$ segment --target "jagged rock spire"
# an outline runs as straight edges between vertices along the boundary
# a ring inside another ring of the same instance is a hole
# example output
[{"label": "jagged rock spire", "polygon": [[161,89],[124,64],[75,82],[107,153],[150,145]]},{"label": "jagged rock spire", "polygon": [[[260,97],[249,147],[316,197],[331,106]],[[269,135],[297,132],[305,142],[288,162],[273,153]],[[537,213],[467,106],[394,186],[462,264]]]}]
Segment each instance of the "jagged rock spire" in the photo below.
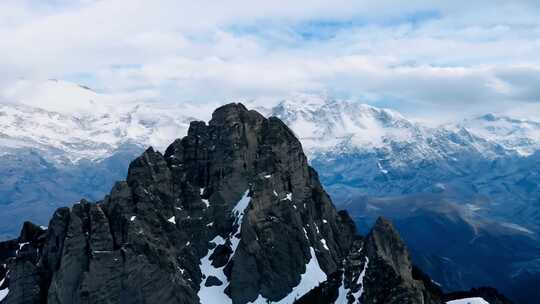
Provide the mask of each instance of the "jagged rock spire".
[{"label": "jagged rock spire", "polygon": [[321,185],[317,174],[308,164],[300,143],[291,130],[277,118],[266,118],[254,111],[249,111],[241,104],[229,104],[215,110],[209,123],[192,122],[186,137],[174,141],[163,154],[150,148],[131,163],[126,181],[117,183],[103,200],[93,203],[83,200],[70,208],[60,208],[54,214],[46,232],[29,224],[25,226],[20,240],[13,244],[0,245],[0,249],[21,246],[12,256],[2,259],[10,262],[0,272],[10,289],[2,304],[39,303],[63,304],[86,303],[229,303],[235,304],[277,302],[282,303],[305,302],[313,296],[321,303],[408,303],[439,303],[424,287],[423,283],[412,278],[410,261],[405,246],[389,222],[380,219],[366,239],[356,235],[355,225],[345,212],[337,212]]},{"label": "jagged rock spire", "polygon": [[[45,273],[40,277],[40,290],[50,303],[110,303],[129,302],[198,303],[201,297],[218,296],[233,303],[245,303],[259,299],[278,301],[289,295],[294,288],[304,284],[302,275],[316,264],[322,281],[330,274],[338,270],[349,248],[355,231],[352,222],[345,213],[338,213],[320,184],[316,172],[309,167],[301,145],[292,132],[278,118],[267,119],[255,111],[250,111],[240,104],[230,104],[216,109],[208,125],[202,122],[192,122],[187,136],[172,143],[163,155],[150,148],[130,164],[127,182],[118,182],[108,196],[95,204],[83,201],[69,209],[59,209],[53,216],[35,273]],[[7,303],[20,303],[13,290],[6,299]],[[320,282],[316,281],[305,287],[311,289]]]}]

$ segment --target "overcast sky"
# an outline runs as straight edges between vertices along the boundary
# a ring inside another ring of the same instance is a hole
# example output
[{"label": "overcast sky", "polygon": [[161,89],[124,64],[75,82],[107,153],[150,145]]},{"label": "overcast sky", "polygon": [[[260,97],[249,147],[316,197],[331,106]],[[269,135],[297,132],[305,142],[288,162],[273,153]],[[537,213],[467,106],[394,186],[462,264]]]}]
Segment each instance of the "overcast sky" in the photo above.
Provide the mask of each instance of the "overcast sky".
[{"label": "overcast sky", "polygon": [[308,92],[355,100],[396,109],[409,115],[430,119],[440,119],[483,112],[508,112],[540,118],[540,1],[459,0],[447,1],[354,1],[332,0],[265,1],[79,0],[1,0],[0,8],[0,89],[8,87],[18,79],[63,79],[89,86],[100,92],[127,93],[158,101],[205,103],[257,98],[278,99],[296,92]]}]

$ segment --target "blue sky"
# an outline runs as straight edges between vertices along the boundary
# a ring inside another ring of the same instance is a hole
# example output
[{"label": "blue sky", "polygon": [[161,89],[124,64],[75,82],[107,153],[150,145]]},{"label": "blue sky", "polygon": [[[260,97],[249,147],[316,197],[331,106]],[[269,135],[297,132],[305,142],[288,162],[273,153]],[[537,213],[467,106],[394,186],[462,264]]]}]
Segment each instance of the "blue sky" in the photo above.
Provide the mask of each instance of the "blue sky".
[{"label": "blue sky", "polygon": [[4,0],[0,4],[0,88],[7,88],[19,79],[61,79],[81,83],[102,92],[128,93],[135,97],[168,102],[208,103],[247,99],[277,100],[298,92],[322,93],[339,98],[346,98],[396,109],[412,116],[442,120],[446,117],[487,112],[515,112],[520,108],[523,115],[540,116],[540,6],[534,1],[417,1],[320,1],[211,1],[71,0]]}]

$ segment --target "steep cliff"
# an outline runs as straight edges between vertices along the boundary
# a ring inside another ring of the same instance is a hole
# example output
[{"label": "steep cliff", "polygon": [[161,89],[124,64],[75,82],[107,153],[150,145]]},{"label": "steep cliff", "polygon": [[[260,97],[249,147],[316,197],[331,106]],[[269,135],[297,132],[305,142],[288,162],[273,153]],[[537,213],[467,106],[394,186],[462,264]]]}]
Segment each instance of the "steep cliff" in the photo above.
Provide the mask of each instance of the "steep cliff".
[{"label": "steep cliff", "polygon": [[150,148],[131,163],[126,181],[117,183],[103,200],[93,203],[82,200],[71,208],[60,208],[54,213],[47,230],[27,222],[18,240],[0,244],[0,287],[6,295],[1,304],[42,303],[232,303],[316,303],[308,299],[319,292],[322,303],[441,303],[439,295],[426,288],[426,283],[413,277],[412,266],[405,246],[390,223],[380,219],[367,237],[357,236],[353,222],[345,212],[337,212],[321,185],[317,174],[308,164],[299,142],[293,133],[277,118],[267,118],[238,104],[230,104],[216,109],[209,123],[192,122],[187,136],[172,143],[163,154]]}]

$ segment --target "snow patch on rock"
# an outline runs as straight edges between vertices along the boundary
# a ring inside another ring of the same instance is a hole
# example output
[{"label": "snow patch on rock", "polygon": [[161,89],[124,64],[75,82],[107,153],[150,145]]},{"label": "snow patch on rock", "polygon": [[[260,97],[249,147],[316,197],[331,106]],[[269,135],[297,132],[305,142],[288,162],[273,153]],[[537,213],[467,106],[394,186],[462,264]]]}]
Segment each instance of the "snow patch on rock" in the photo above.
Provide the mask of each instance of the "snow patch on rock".
[{"label": "snow patch on rock", "polygon": [[353,293],[353,297],[357,300],[360,301],[360,299],[364,291],[364,283],[363,283],[366,272],[368,268],[369,260],[369,259],[366,255],[365,260],[365,262],[364,267],[356,282],[356,284],[360,284],[361,286],[359,290],[357,292]]},{"label": "snow patch on rock", "polygon": [[9,293],[9,288],[4,288],[6,289],[0,290],[0,301],[2,301],[6,298]]},{"label": "snow patch on rock", "polygon": [[299,284],[284,298],[276,302],[270,302],[266,299],[260,296],[254,301],[249,303],[256,304],[272,303],[275,304],[291,304],[298,299],[316,287],[327,279],[327,275],[322,270],[319,264],[316,256],[313,247],[310,247],[310,260],[306,266],[306,270],[304,274],[301,275],[301,279]]},{"label": "snow patch on rock", "polygon": [[485,301],[483,298],[479,297],[475,297],[471,298],[467,298],[449,301],[448,300],[447,304],[489,304],[489,302]]},{"label": "snow patch on rock", "polygon": [[[0,302],[7,296],[9,292],[9,288],[4,288],[6,289],[0,290]],[[5,280],[5,278],[1,280],[0,281],[0,286],[2,286]]]},{"label": "snow patch on rock", "polygon": [[[201,273],[205,276],[200,285],[198,295],[202,303],[232,303],[232,301],[224,292],[224,291],[228,284],[228,280],[223,271],[225,266],[216,269],[211,263],[210,258],[216,248],[213,249],[209,250],[207,254],[200,260]],[[237,229],[228,237],[231,241],[232,251],[231,258],[233,257],[240,242],[238,234],[240,232],[242,223],[246,208],[248,207],[251,200],[249,196],[249,190],[247,190],[232,210],[232,214],[235,218],[235,225],[237,225]],[[219,286],[205,286],[206,279],[210,276],[213,276],[219,279],[223,283]],[[225,244],[227,240],[220,236],[216,236],[211,242],[216,246]],[[214,223],[210,223],[206,226],[213,224]]]},{"label": "snow patch on rock", "polygon": [[[198,295],[202,303],[232,303],[232,301],[224,292],[227,285],[227,279],[223,271],[223,267],[221,268],[216,268],[211,264],[210,257],[213,253],[215,248],[208,251],[208,253],[201,259],[200,264],[201,272],[204,278],[201,282],[199,291]],[[223,283],[219,286],[205,286],[206,279],[210,276],[213,276],[219,279]],[[225,240],[221,236],[217,236],[210,242],[217,246],[220,245],[225,244]]]},{"label": "snow patch on rock", "polygon": [[232,213],[236,218],[235,223],[238,227],[236,231],[232,235],[231,241],[233,253],[231,257],[233,256],[240,241],[238,234],[240,232],[242,224],[245,211],[249,205],[251,198],[247,195],[249,195],[249,190],[247,190],[237,204],[233,209]]}]

